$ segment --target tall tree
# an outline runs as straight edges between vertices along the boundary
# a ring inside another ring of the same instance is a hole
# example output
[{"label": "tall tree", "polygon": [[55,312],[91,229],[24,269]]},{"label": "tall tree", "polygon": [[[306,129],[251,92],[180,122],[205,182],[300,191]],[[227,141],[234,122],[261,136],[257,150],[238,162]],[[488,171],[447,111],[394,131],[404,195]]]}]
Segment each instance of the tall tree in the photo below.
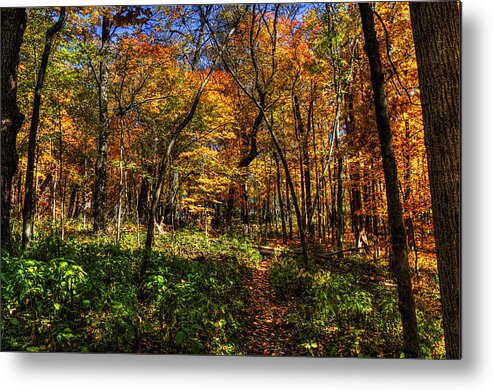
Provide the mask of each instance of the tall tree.
[{"label": "tall tree", "polygon": [[388,220],[391,237],[392,250],[391,257],[391,267],[397,281],[399,302],[399,310],[402,318],[404,341],[404,353],[406,357],[419,357],[419,344],[416,314],[410,275],[407,250],[406,234],[404,226],[402,208],[399,192],[399,187],[396,161],[393,149],[383,71],[379,51],[379,46],[376,34],[372,9],[370,3],[359,3],[365,42],[364,48],[369,60],[374,99],[377,127],[381,150],[386,188]]},{"label": "tall tree", "polygon": [[417,59],[426,148],[427,152],[435,236],[444,328],[446,352],[446,358],[457,359],[461,358],[460,265],[460,181],[459,177],[460,167],[460,3],[451,2],[410,3],[411,19]]},{"label": "tall tree", "polygon": [[[211,78],[224,49],[230,38],[236,30],[239,18],[230,30],[223,44],[219,47],[219,51],[213,60],[204,78],[197,89],[189,110],[186,115],[176,126],[172,131],[168,140],[165,151],[162,155],[158,171],[158,178],[153,192],[151,206],[149,214],[145,246],[146,250],[151,250],[154,239],[154,228],[157,210],[161,197],[166,173],[169,168],[170,160],[173,149],[178,138],[192,120],[199,105],[203,93],[208,83]],[[203,10],[199,7],[202,23],[205,23],[206,18]],[[144,273],[147,266],[147,257],[141,268],[141,272]]]},{"label": "tall tree", "polygon": [[[161,159],[158,171],[158,178],[152,197],[151,207],[149,213],[147,232],[145,247],[148,251],[152,248],[154,237],[154,228],[157,210],[161,197],[166,173],[169,167],[172,152],[178,137],[193,118],[199,104],[203,92],[213,73],[213,68],[211,68],[199,87],[190,108],[189,112],[173,131],[167,143],[166,149]],[[145,263],[143,268],[145,271]]]},{"label": "tall tree", "polygon": [[45,43],[42,55],[40,66],[38,71],[36,84],[34,93],[33,108],[30,127],[28,145],[28,155],[25,186],[25,194],[23,212],[23,223],[22,248],[26,249],[31,241],[33,225],[34,210],[33,206],[34,190],[34,173],[37,138],[40,115],[42,92],[44,82],[52,47],[54,37],[61,29],[64,23],[66,15],[65,7],[61,7],[58,19],[46,32]]},{"label": "tall tree", "polygon": [[228,199],[226,205],[226,211],[225,215],[227,227],[231,227],[233,210],[236,196],[236,190],[240,187],[238,182],[245,181],[244,175],[242,175],[242,170],[248,167],[257,157],[260,153],[257,144],[257,136],[263,120],[263,116],[261,111],[259,111],[251,128],[242,135],[245,146],[242,151],[242,156],[237,166],[239,172],[232,180],[229,188]]},{"label": "tall tree", "polygon": [[97,78],[99,103],[99,123],[98,152],[95,169],[94,200],[93,219],[93,233],[100,234],[104,232],[105,228],[105,216],[104,212],[105,208],[106,192],[106,165],[108,149],[109,128],[108,111],[108,68],[107,49],[110,39],[111,22],[107,14],[103,12],[101,23],[101,41],[99,71],[99,77]]},{"label": "tall tree", "polygon": [[[242,81],[238,71],[234,69],[227,53],[220,52],[223,64],[240,88],[261,113],[271,139],[283,167],[287,185],[289,190],[297,219],[300,239],[304,261],[308,264],[310,261],[306,244],[305,227],[293,181],[286,158],[274,130],[274,120],[272,114],[269,119],[267,111],[272,108],[272,104],[268,104],[267,100],[277,73],[277,33],[278,22],[281,6],[276,3],[270,13],[272,16],[267,17],[270,5],[260,5],[252,4],[251,15],[248,28],[248,61],[251,66],[251,74],[247,76],[247,81]],[[263,29],[267,34],[267,46],[261,45],[258,39]],[[217,38],[213,28],[207,22],[207,26],[211,33],[216,46],[218,46]],[[260,62],[261,57],[267,58],[266,63]],[[265,52],[261,53],[263,47]]]},{"label": "tall tree", "polygon": [[27,20],[26,8],[1,8],[1,15],[1,187],[1,246],[11,250],[11,231],[10,226],[12,179],[16,172],[18,163],[18,156],[16,150],[16,139],[25,117],[20,111],[17,104],[17,70],[20,60],[20,51]]},{"label": "tall tree", "polygon": [[[311,217],[313,213],[311,195],[311,184],[310,163],[310,159],[308,145],[308,141],[310,129],[310,112],[308,115],[308,129],[305,129],[300,108],[299,99],[297,95],[293,95],[293,107],[296,131],[300,139],[301,148],[300,171],[303,186],[302,189],[303,221],[304,226],[313,238],[314,232],[314,228]],[[309,103],[312,110],[312,102]]]}]

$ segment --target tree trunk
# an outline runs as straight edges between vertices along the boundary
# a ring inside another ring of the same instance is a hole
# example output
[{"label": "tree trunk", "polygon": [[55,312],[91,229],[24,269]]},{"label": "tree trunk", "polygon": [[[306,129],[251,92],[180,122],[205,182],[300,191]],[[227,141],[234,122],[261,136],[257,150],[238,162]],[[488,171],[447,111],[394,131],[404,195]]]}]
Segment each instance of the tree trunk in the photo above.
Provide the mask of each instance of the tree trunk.
[{"label": "tree trunk", "polygon": [[302,217],[297,198],[296,193],[292,179],[287,162],[278,141],[276,136],[273,130],[273,125],[271,122],[267,122],[267,119],[263,111],[265,121],[272,141],[275,147],[284,169],[286,181],[290,191],[293,204],[297,220],[300,240],[304,262],[307,264],[312,263],[308,255],[308,250],[306,244],[305,230]]},{"label": "tree trunk", "polygon": [[460,4],[455,2],[438,2],[434,3],[410,3],[411,17],[417,59],[424,127],[432,201],[433,215],[445,338],[446,358],[461,359],[461,322],[460,299],[461,290],[460,259],[460,83]]},{"label": "tree trunk", "polygon": [[65,234],[65,198],[66,178],[64,178],[63,153],[63,133],[61,116],[60,111],[60,106],[58,106],[59,130],[59,166],[60,188],[59,186],[61,208],[60,213],[60,235],[62,240],[64,240]]},{"label": "tree trunk", "polygon": [[[311,194],[311,182],[310,159],[308,146],[309,132],[309,120],[308,123],[308,129],[305,129],[299,105],[298,97],[295,94],[293,98],[294,104],[294,109],[297,127],[301,140],[301,146],[302,158],[300,164],[301,169],[300,173],[302,178],[302,204],[304,213],[303,214],[303,221],[306,225],[307,230],[310,236],[314,237],[314,227],[310,220],[313,213],[312,207],[313,209]],[[311,112],[308,115],[310,119]],[[310,101],[310,107],[312,104]]]},{"label": "tree trunk", "polygon": [[270,184],[270,174],[267,178],[266,189],[265,211],[265,226],[264,231],[265,233],[264,235],[267,239],[269,236],[269,231],[271,220],[270,201],[271,203],[270,197],[271,193]]},{"label": "tree trunk", "polygon": [[293,226],[291,212],[291,208],[290,195],[288,182],[286,181],[285,191],[286,195],[286,213],[288,221],[289,231],[289,240],[293,241]]},{"label": "tree trunk", "polygon": [[[249,149],[243,151],[243,155],[237,167],[240,173],[236,175],[234,175],[229,187],[228,198],[226,204],[225,218],[227,227],[231,229],[232,225],[233,213],[237,191],[237,187],[241,186],[244,184],[245,179],[240,170],[247,168],[259,154],[257,143],[257,135],[263,119],[262,111],[259,111],[254,121],[252,128],[247,137],[246,136],[242,136],[243,141],[248,141]],[[239,183],[241,179],[243,183]]]},{"label": "tree trunk", "polygon": [[[150,211],[148,221],[146,241],[145,246],[146,250],[150,251],[152,248],[154,237],[154,227],[157,209],[163,188],[164,181],[172,150],[177,139],[181,133],[193,118],[199,104],[203,92],[212,76],[214,68],[224,48],[224,45],[220,50],[219,56],[214,61],[211,66],[207,75],[201,83],[194,98],[188,113],[172,132],[167,147],[160,164],[157,183],[153,193]],[[148,259],[146,257],[142,266],[141,272],[145,273]],[[233,34],[236,28],[235,27],[229,32],[228,39]]]},{"label": "tree trunk", "polygon": [[250,216],[249,198],[248,187],[244,180],[243,182],[242,189],[242,223],[246,225],[247,225],[249,231],[250,223],[250,219],[249,214]]},{"label": "tree trunk", "polygon": [[17,169],[18,159],[16,148],[16,139],[25,117],[19,110],[17,103],[17,70],[20,60],[20,50],[27,21],[26,8],[1,8],[1,15],[1,246],[11,251],[11,232],[10,225],[12,182]]},{"label": "tree trunk", "polygon": [[[157,183],[153,193],[151,205],[149,212],[147,231],[145,246],[146,250],[151,250],[153,245],[154,237],[154,227],[156,220],[157,210],[161,196],[163,188],[165,176],[167,168],[173,147],[175,143],[176,138],[173,137],[169,142],[161,163],[159,169],[159,173]],[[146,266],[146,262],[143,268],[145,272]]]},{"label": "tree trunk", "polygon": [[276,153],[273,154],[276,165],[276,171],[277,189],[279,206],[282,232],[283,243],[286,244],[287,242],[287,232],[286,225],[284,208],[282,196],[281,183],[281,175],[279,163],[279,159]]},{"label": "tree trunk", "polygon": [[[142,175],[142,180],[138,197],[137,202],[137,211],[139,218],[139,222],[145,221],[147,220],[146,216],[146,212],[148,208],[148,198],[150,187],[150,182],[147,176]],[[152,170],[151,168],[147,168],[147,173],[150,174]]]},{"label": "tree trunk", "polygon": [[117,243],[121,242],[120,241],[121,233],[122,208],[122,201],[124,189],[124,162],[123,164],[124,156],[125,129],[123,117],[120,117],[120,134],[119,157],[119,189],[118,194],[117,217]]},{"label": "tree trunk", "polygon": [[359,3],[365,42],[365,50],[369,59],[375,107],[377,127],[381,149],[386,187],[388,218],[392,244],[391,263],[391,268],[396,277],[400,311],[403,325],[404,347],[404,353],[406,357],[419,357],[419,344],[416,314],[408,261],[406,235],[403,221],[401,200],[400,202],[396,160],[393,150],[384,82],[384,77],[379,52],[378,42],[374,25],[373,12],[370,3]]},{"label": "tree trunk", "polygon": [[[360,186],[361,179],[360,178],[359,165],[351,161],[353,159],[348,160],[349,182],[350,211],[351,219],[351,226],[353,231],[355,247],[360,248],[367,246],[366,234],[364,230],[363,218],[362,214],[363,208],[362,198]],[[354,99],[352,93],[346,93],[344,96],[346,108],[346,113],[344,117],[346,133],[351,141],[356,137],[356,135],[353,101]],[[356,157],[355,161],[359,161],[359,153],[356,147]],[[354,145],[349,145],[354,148]]]},{"label": "tree trunk", "polygon": [[340,153],[339,152],[339,137],[336,133],[336,149],[338,153],[337,166],[337,214],[336,218],[337,222],[336,237],[337,250],[342,250],[343,248],[344,225],[343,202],[343,185],[342,181],[343,161]]},{"label": "tree trunk", "polygon": [[41,101],[41,95],[45,77],[54,36],[60,31],[65,20],[65,7],[60,8],[60,14],[56,23],[48,29],[46,33],[45,44],[38,73],[34,95],[32,116],[29,134],[27,167],[26,171],[25,194],[23,212],[23,223],[22,248],[25,249],[28,247],[32,237],[34,210],[33,206],[34,194],[34,173],[36,144],[40,113]]},{"label": "tree trunk", "polygon": [[108,108],[108,74],[107,45],[109,44],[111,23],[107,16],[102,15],[100,62],[98,86],[99,102],[99,125],[98,154],[95,169],[95,181],[94,188],[93,233],[99,235],[104,233],[105,229],[105,215],[106,189],[106,167],[108,148],[109,129]]},{"label": "tree trunk", "polygon": [[77,207],[78,203],[79,185],[74,184],[71,188],[69,199],[69,203],[68,216],[70,218],[76,218],[78,217],[77,212],[78,212],[78,208]]},{"label": "tree trunk", "polygon": [[322,234],[321,213],[322,215],[321,202],[321,175],[319,171],[318,156],[317,150],[316,135],[316,129],[314,117],[314,111],[312,107],[311,112],[311,121],[310,119],[312,138],[314,141],[312,144],[315,179],[315,194],[313,206],[313,212],[311,218],[311,224],[314,224],[314,218],[316,214],[316,216],[318,241],[321,241]]}]

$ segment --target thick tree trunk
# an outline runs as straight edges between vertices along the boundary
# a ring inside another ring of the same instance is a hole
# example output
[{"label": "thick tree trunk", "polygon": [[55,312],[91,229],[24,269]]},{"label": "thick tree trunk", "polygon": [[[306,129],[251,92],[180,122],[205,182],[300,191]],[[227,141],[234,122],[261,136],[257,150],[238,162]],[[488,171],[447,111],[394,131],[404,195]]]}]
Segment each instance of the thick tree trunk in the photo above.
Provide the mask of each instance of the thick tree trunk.
[{"label": "thick tree trunk", "polygon": [[20,60],[20,48],[26,26],[27,17],[25,8],[1,8],[1,15],[1,247],[11,251],[11,232],[10,225],[12,182],[17,169],[18,159],[16,148],[16,139],[25,117],[19,110],[17,104],[17,70]]},{"label": "thick tree trunk", "polygon": [[26,250],[31,240],[33,227],[34,209],[33,205],[34,197],[34,183],[35,155],[39,122],[42,93],[43,86],[54,36],[60,31],[65,20],[65,8],[62,6],[57,22],[47,30],[46,34],[44,50],[42,55],[40,67],[38,71],[37,80],[34,94],[33,107],[29,136],[28,147],[28,154],[25,187],[25,194],[23,212],[23,223],[22,248]]},{"label": "thick tree trunk", "polygon": [[105,232],[105,214],[106,192],[106,167],[108,148],[109,129],[108,108],[108,61],[106,57],[107,47],[109,43],[111,23],[107,16],[102,15],[101,42],[101,55],[99,73],[98,89],[99,97],[99,123],[98,154],[95,169],[95,175],[93,215],[93,233],[99,235]]},{"label": "thick tree trunk", "polygon": [[461,310],[460,306],[461,284],[460,243],[460,87],[460,4],[455,2],[435,2],[433,3],[410,3],[411,18],[417,58],[426,147],[427,151],[438,266],[444,326],[446,353],[447,358],[456,359],[461,358]]},{"label": "thick tree trunk", "polygon": [[[143,175],[137,202],[137,211],[139,219],[139,222],[147,221],[147,217],[146,215],[148,208],[148,202],[150,187],[150,182],[147,176]],[[152,170],[151,168],[147,168],[147,174],[151,174]]]},{"label": "thick tree trunk", "polygon": [[398,287],[399,307],[402,319],[404,339],[404,353],[406,357],[419,357],[419,343],[416,314],[408,261],[406,235],[403,221],[401,201],[400,202],[396,160],[393,150],[384,82],[384,77],[379,52],[378,42],[374,25],[373,12],[370,3],[360,3],[359,5],[365,39],[365,49],[369,60],[374,97],[377,126],[381,149],[386,187],[388,218],[392,244],[391,267],[396,278]]}]

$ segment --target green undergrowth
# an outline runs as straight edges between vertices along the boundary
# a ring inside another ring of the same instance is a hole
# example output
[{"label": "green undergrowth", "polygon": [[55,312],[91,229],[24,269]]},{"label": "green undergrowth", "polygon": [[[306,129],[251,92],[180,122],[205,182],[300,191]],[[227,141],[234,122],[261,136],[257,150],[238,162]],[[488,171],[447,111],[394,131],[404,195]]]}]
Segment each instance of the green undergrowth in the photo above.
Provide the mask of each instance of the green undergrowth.
[{"label": "green undergrowth", "polygon": [[[104,240],[89,240],[82,242],[70,239],[63,241],[55,235],[33,243],[29,250],[21,256],[2,255],[2,350],[25,351],[126,352],[213,354],[243,354],[239,339],[243,332],[241,316],[245,300],[243,283],[248,269],[260,260],[260,255],[249,242],[230,236],[208,239],[198,232],[180,232],[158,237],[154,252],[148,254],[141,250],[132,250],[134,238],[126,237],[119,246]],[[148,259],[145,274],[141,275],[141,266],[145,255]]]},{"label": "green undergrowth", "polygon": [[[295,354],[318,356],[345,357],[402,357],[402,327],[398,310],[396,289],[386,270],[385,265],[377,265],[368,260],[356,256],[309,267],[304,267],[297,256],[288,254],[276,260],[271,265],[271,285],[280,300],[290,299],[295,305],[288,318],[289,325],[297,341],[299,351]],[[422,358],[443,358],[444,353],[440,315],[426,307],[428,297],[422,297],[438,290],[435,284],[434,289],[430,288],[424,292],[418,293],[416,300]]]}]

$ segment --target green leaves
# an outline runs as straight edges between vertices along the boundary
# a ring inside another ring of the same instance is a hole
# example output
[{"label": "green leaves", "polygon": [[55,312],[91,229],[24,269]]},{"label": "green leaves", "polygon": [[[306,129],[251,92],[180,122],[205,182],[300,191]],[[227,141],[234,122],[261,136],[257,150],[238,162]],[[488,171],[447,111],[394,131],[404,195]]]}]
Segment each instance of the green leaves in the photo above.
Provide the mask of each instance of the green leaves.
[{"label": "green leaves", "polygon": [[[297,304],[289,317],[298,337],[300,354],[338,356],[397,356],[399,352],[400,322],[393,290],[379,285],[361,285],[357,268],[348,266],[346,270],[327,270],[322,267],[308,269],[300,265],[295,257],[288,256],[275,261],[271,267],[271,284],[280,297],[288,297],[294,295],[297,299]],[[349,263],[349,259],[342,261]]]},{"label": "green leaves", "polygon": [[242,263],[251,262],[244,256],[252,251],[252,247],[240,241],[223,238],[217,240],[205,241],[198,234],[186,235],[178,232],[175,241],[181,257],[160,255],[156,253],[152,263],[156,267],[148,273],[145,287],[150,299],[148,307],[159,321],[155,328],[166,343],[168,351],[186,353],[211,353],[224,354],[227,350],[230,354],[239,353],[234,342],[238,340],[239,317],[243,306],[243,275],[245,268]]},{"label": "green leaves", "polygon": [[33,244],[25,258],[5,255],[2,261],[2,348],[8,350],[132,352],[145,340],[144,351],[175,353],[240,354],[239,341],[242,325],[241,314],[244,304],[243,278],[249,265],[259,258],[258,252],[247,242],[227,237],[209,240],[196,233],[185,232],[176,234],[175,238],[161,237],[160,252],[153,252],[149,261],[149,268],[140,289],[138,272],[144,253],[94,241],[90,243],[77,243],[73,241],[61,241],[59,237],[49,237]]}]

